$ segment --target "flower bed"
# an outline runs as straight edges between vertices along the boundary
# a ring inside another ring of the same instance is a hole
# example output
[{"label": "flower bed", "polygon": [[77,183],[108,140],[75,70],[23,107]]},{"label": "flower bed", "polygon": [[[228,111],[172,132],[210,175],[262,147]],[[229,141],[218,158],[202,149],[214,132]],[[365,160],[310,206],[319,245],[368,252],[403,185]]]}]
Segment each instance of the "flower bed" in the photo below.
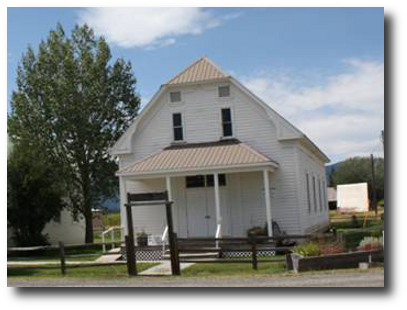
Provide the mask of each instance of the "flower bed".
[{"label": "flower bed", "polygon": [[314,270],[348,268],[357,268],[361,262],[384,262],[383,242],[383,238],[365,237],[359,244],[356,252],[351,252],[347,250],[340,238],[337,240],[325,240],[321,239],[297,246],[293,249],[293,253],[286,255],[287,269],[297,272],[312,270]]},{"label": "flower bed", "polygon": [[304,257],[304,256],[295,253],[287,254],[287,268],[296,272],[315,270],[337,269],[346,268],[357,268],[360,262],[384,262],[384,250],[376,250],[372,251],[363,251],[317,256]]}]

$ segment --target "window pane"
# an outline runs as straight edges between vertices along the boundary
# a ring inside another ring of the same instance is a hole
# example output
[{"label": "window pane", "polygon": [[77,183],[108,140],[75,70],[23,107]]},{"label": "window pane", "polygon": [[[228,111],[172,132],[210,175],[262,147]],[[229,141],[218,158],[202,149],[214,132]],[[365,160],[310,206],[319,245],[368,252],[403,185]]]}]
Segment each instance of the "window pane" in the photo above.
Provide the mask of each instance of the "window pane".
[{"label": "window pane", "polygon": [[186,177],[186,187],[189,188],[193,188],[204,187],[205,185],[205,177],[202,175],[197,175],[199,176],[194,176]]},{"label": "window pane", "polygon": [[181,113],[174,113],[173,116],[173,127],[177,127],[182,126],[182,118]]},{"label": "window pane", "polygon": [[309,177],[308,172],[306,175],[306,181],[307,195],[308,211],[310,214],[311,212],[311,205],[310,194]]},{"label": "window pane", "polygon": [[319,212],[318,211],[318,206],[317,189],[317,181],[315,177],[313,177],[312,180],[313,185],[314,189],[314,205],[315,213]]},{"label": "window pane", "polygon": [[181,93],[179,92],[170,92],[170,101],[173,102],[180,102],[181,100]]},{"label": "window pane", "polygon": [[230,87],[228,86],[223,86],[218,88],[219,97],[230,97]]},{"label": "window pane", "polygon": [[183,139],[183,131],[182,127],[178,127],[174,128],[174,140],[177,141],[182,141]]},{"label": "window pane", "polygon": [[224,108],[226,109],[222,109],[222,122],[231,122],[231,110],[228,108]]},{"label": "window pane", "polygon": [[[214,175],[207,175],[206,178],[206,186],[209,187],[214,187]],[[226,186],[226,175],[224,174],[220,174],[218,175],[219,181],[219,186]]]},{"label": "window pane", "polygon": [[224,123],[223,126],[223,136],[225,137],[229,137],[233,135],[232,130],[232,124],[230,123]]}]

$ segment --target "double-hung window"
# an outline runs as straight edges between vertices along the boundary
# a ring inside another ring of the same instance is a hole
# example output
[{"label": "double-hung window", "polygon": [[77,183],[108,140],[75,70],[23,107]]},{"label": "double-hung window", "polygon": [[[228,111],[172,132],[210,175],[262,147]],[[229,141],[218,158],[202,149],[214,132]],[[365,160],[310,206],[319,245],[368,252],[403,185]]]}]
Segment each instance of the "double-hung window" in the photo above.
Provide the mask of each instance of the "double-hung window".
[{"label": "double-hung window", "polygon": [[223,108],[221,109],[222,123],[223,137],[232,137],[233,135],[232,123],[231,110],[230,108]]},{"label": "double-hung window", "polygon": [[173,129],[174,141],[182,141],[184,140],[183,135],[182,115],[181,113],[180,113],[174,113],[173,116]]}]

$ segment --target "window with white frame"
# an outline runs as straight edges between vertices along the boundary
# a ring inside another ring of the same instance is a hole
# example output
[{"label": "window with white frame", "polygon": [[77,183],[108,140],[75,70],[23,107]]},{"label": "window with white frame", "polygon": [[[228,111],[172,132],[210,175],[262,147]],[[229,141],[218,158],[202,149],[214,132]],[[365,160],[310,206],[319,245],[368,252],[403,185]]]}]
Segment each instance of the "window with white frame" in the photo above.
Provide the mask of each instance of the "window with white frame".
[{"label": "window with white frame", "polygon": [[318,182],[319,196],[320,212],[324,211],[323,210],[322,196],[321,181],[322,180],[318,179]]},{"label": "window with white frame", "polygon": [[317,204],[316,189],[316,180],[315,176],[311,177],[313,178],[313,195],[314,209],[315,214],[317,211]]},{"label": "window with white frame", "polygon": [[306,184],[307,196],[308,212],[309,213],[311,213],[311,203],[310,192],[309,175],[310,174],[306,173]]},{"label": "window with white frame", "polygon": [[174,113],[173,116],[173,135],[174,141],[182,141],[184,140],[183,135],[182,115],[181,113],[180,113]]},{"label": "window with white frame", "polygon": [[172,103],[181,102],[182,98],[181,100],[181,93],[180,91],[176,91],[174,92],[170,92],[170,102]]},{"label": "window with white frame", "polygon": [[230,97],[230,86],[221,86],[219,87],[218,88],[218,96],[222,98],[223,97]]},{"label": "window with white frame", "polygon": [[232,137],[233,135],[232,122],[231,109],[229,108],[222,108],[221,111],[222,123],[222,127],[223,137]]}]

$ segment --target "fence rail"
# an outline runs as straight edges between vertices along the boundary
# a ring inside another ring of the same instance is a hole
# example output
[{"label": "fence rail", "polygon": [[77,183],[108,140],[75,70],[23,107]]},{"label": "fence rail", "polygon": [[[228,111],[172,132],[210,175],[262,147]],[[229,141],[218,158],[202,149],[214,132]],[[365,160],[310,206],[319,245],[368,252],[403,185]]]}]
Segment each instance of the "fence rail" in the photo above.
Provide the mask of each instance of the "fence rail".
[{"label": "fence rail", "polygon": [[[66,250],[69,249],[88,248],[98,246],[104,247],[110,245],[123,245],[123,242],[102,242],[94,243],[72,244],[66,245],[62,242],[59,242],[58,246],[56,245],[39,246],[25,247],[13,247],[7,248],[7,253],[9,254],[13,253],[32,252],[42,251],[57,250],[59,251],[60,266],[61,274],[65,276],[68,266],[69,268],[86,267],[101,266],[116,265],[121,263],[107,263],[85,262],[80,262],[73,264],[67,264],[66,259]],[[24,266],[24,268],[39,268],[46,269],[52,267],[46,266]],[[117,253],[105,253],[102,255],[117,255]],[[121,264],[126,264],[124,262]]]}]

